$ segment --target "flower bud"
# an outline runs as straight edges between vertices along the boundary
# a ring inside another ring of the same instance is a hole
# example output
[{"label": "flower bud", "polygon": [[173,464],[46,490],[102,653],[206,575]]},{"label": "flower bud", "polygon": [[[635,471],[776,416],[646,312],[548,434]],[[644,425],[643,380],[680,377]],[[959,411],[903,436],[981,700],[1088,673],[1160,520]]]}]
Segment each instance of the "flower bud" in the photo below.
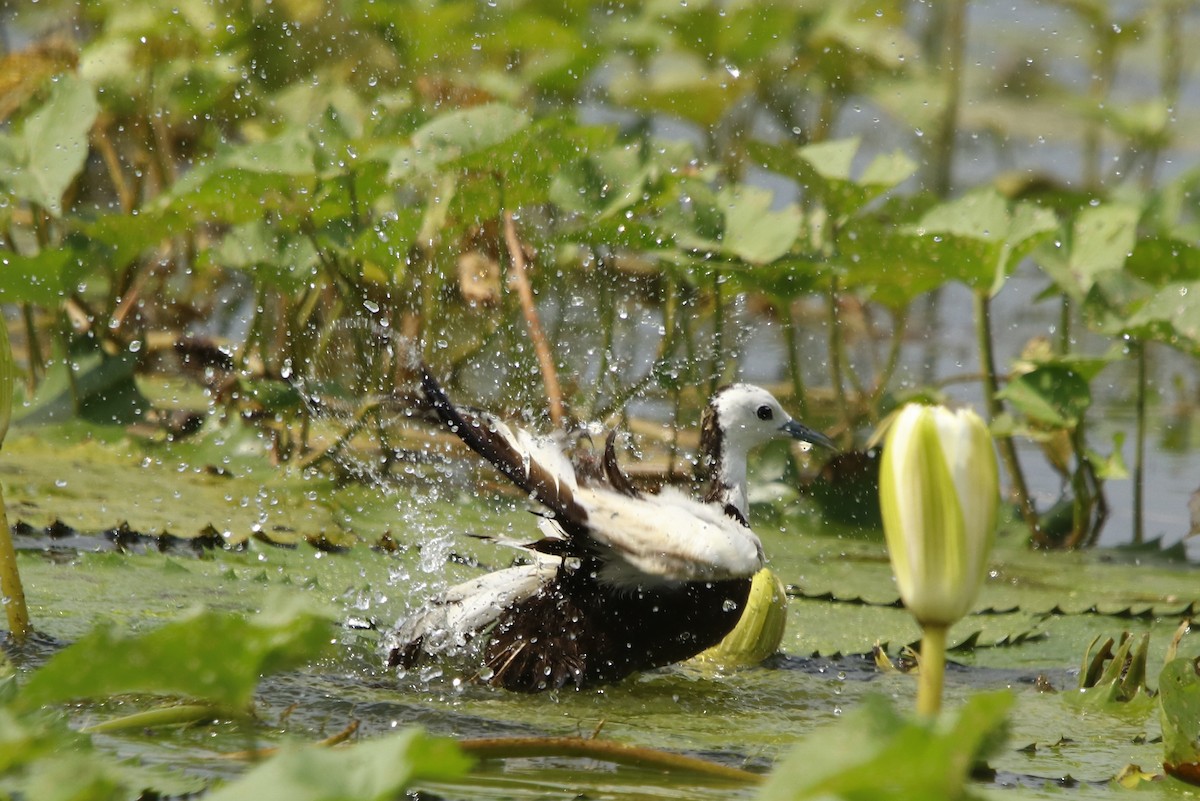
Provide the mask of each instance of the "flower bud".
[{"label": "flower bud", "polygon": [[698,659],[714,662],[725,667],[756,665],[778,651],[785,629],[787,613],[787,601],[786,590],[782,582],[771,570],[763,568],[754,575],[750,591],[743,614],[735,627],[721,642],[698,655]]},{"label": "flower bud", "polygon": [[985,423],[972,411],[909,404],[896,416],[886,438],[880,471],[880,500],[885,536],[902,601],[922,626],[950,626],[969,611],[978,593],[995,536],[998,499],[998,468],[992,439]]}]

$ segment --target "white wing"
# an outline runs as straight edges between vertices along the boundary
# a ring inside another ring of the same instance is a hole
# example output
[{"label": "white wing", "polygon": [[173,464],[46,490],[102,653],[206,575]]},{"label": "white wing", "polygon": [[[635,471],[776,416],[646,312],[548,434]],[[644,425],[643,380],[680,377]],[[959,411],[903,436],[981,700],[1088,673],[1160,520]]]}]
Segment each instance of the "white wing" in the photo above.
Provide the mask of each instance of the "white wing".
[{"label": "white wing", "polygon": [[414,645],[427,657],[461,650],[475,634],[493,624],[506,609],[534,595],[554,578],[561,560],[537,555],[537,562],[492,572],[449,588],[400,625],[391,636],[388,646],[392,653]]},{"label": "white wing", "polygon": [[679,490],[668,486],[658,495],[631,497],[600,488],[582,487],[574,497],[587,513],[587,525],[592,538],[611,554],[601,572],[601,579],[614,584],[637,584],[656,579],[667,581],[703,581],[751,577],[764,565],[761,542],[748,527],[729,517],[720,508],[694,500]]}]

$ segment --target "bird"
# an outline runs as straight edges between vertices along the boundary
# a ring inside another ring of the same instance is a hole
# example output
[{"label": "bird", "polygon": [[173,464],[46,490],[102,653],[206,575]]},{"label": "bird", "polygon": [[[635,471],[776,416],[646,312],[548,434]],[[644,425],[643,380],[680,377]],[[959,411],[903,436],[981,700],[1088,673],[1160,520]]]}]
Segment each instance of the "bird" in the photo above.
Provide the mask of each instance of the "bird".
[{"label": "bird", "polygon": [[617,464],[615,431],[608,434],[602,459],[574,461],[565,453],[561,437],[537,437],[488,413],[455,406],[427,367],[420,365],[423,396],[444,425],[543,508],[538,521],[542,539],[518,544],[529,560],[449,588],[393,630],[384,643],[389,667],[406,670],[448,655],[473,654],[477,662],[474,680],[509,690],[528,693],[572,687],[579,689],[618,682],[631,674],[683,661],[720,642],[740,620],[754,574],[764,566],[763,546],[748,523],[747,454],[752,448],[781,437],[836,450],[832,440],[792,418],[767,390],[744,382],[725,386],[714,394],[702,414],[699,461],[706,488],[699,498],[671,484],[652,494],[636,488]]}]

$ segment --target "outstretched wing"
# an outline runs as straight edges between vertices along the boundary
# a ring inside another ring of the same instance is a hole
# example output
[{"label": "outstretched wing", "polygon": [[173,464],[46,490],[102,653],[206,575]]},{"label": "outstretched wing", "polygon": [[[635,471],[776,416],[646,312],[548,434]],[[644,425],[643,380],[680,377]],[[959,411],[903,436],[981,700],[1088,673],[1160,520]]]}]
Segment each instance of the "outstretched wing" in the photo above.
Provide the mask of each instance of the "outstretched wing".
[{"label": "outstretched wing", "polygon": [[578,486],[573,466],[554,442],[538,439],[521,429],[514,430],[490,414],[470,411],[456,407],[426,367],[421,365],[422,389],[440,419],[467,445],[494,466],[512,482],[550,510],[561,520],[585,523],[588,514],[573,498]]}]

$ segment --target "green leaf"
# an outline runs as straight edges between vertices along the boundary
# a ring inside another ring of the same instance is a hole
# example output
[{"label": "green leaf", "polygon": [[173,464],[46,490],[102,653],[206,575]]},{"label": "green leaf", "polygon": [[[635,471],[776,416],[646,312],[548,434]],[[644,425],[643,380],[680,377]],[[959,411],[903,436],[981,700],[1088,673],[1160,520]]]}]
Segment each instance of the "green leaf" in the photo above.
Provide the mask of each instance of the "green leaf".
[{"label": "green leaf", "polygon": [[715,124],[723,117],[730,106],[744,91],[745,83],[705,58],[693,53],[665,50],[658,52],[643,68],[615,69],[608,88],[613,99],[619,104],[637,110],[670,114],[707,127]]},{"label": "green leaf", "polygon": [[586,214],[598,219],[608,218],[641,201],[645,185],[653,170],[635,147],[620,145],[588,157],[569,161],[553,176],[550,188],[550,200],[566,211]]},{"label": "green leaf", "polygon": [[304,129],[292,129],[273,139],[242,145],[228,150],[218,156],[217,163],[220,169],[242,170],[253,173],[307,176],[314,174],[315,147]]},{"label": "green leaf", "polygon": [[1200,660],[1188,658],[1177,658],[1167,663],[1160,672],[1158,683],[1160,702],[1160,714],[1164,754],[1163,760],[1168,772],[1172,772],[1171,766],[1191,765],[1195,769],[1200,769],[1200,694]]},{"label": "green leaf", "polygon": [[456,779],[465,774],[471,762],[451,740],[431,738],[418,729],[409,729],[397,734],[391,734],[343,748],[334,749],[315,747],[286,751],[249,771],[239,779],[205,796],[210,801],[240,801],[251,798],[262,801],[387,801],[401,797],[405,790],[422,781]]},{"label": "green leaf", "polygon": [[918,165],[900,151],[876,156],[857,179],[852,178],[852,167],[860,145],[859,137],[810,144],[794,150],[778,146],[750,143],[750,152],[769,169],[797,180],[808,195],[828,210],[831,216],[839,223],[859,211],[863,206],[904,181],[916,171]]},{"label": "green leaf", "polygon": [[1052,365],[1041,367],[1012,379],[997,393],[998,397],[1005,399],[1028,418],[1036,422],[1060,428],[1075,428],[1092,402],[1088,384],[1082,377],[1067,367]]},{"label": "green leaf", "polygon": [[7,251],[0,251],[0,294],[6,303],[10,302],[33,303],[54,308],[65,296],[63,281],[64,272],[75,254],[66,246],[59,248],[48,248],[31,257]]},{"label": "green leaf", "polygon": [[949,799],[962,797],[972,768],[1003,736],[1008,711],[1015,698],[1008,692],[973,695],[952,718],[933,722],[902,717],[885,699],[871,695],[832,727],[825,727],[803,739],[773,771],[758,797],[759,801],[788,801],[813,798],[873,799],[903,801],[914,799]]},{"label": "green leaf", "polygon": [[764,264],[774,261],[788,252],[800,232],[801,215],[798,207],[793,203],[778,211],[772,211],[773,194],[770,190],[746,185],[739,185],[719,194],[718,200],[724,207],[724,231],[721,249],[751,264]]},{"label": "green leaf", "polygon": [[39,205],[56,218],[62,214],[61,199],[67,188],[83,168],[89,150],[89,133],[99,111],[92,86],[69,72],[58,77],[44,105],[25,119],[14,141],[10,142],[10,156],[16,156],[16,162],[7,166],[8,176],[0,175],[0,179],[18,199]]},{"label": "green leaf", "polygon": [[1067,248],[1046,246],[1042,248],[1040,262],[1059,288],[1077,300],[1082,299],[1091,289],[1101,274],[1122,269],[1135,244],[1140,209],[1132,205],[1110,204],[1081,209],[1071,224]]},{"label": "green leaf", "polygon": [[496,146],[513,137],[529,124],[529,117],[523,112],[503,104],[488,104],[439,115],[413,133],[412,142],[418,153],[440,164],[480,152]]},{"label": "green leaf", "polygon": [[252,618],[239,614],[206,610],[142,635],[130,635],[110,626],[100,627],[53,657],[20,689],[16,706],[26,710],[82,698],[93,698],[124,693],[163,693],[207,700],[234,710],[247,710],[261,674],[291,669],[318,657],[328,646],[332,635],[329,621],[293,604]]},{"label": "green leaf", "polygon": [[979,288],[988,287],[990,294],[995,295],[1007,277],[1025,255],[1043,239],[1059,227],[1054,213],[1028,203],[1018,203],[1010,209],[1007,200],[995,190],[989,187],[934,207],[915,225],[908,229],[909,234],[933,242],[932,252],[943,263],[947,276],[961,280],[969,286]]}]

